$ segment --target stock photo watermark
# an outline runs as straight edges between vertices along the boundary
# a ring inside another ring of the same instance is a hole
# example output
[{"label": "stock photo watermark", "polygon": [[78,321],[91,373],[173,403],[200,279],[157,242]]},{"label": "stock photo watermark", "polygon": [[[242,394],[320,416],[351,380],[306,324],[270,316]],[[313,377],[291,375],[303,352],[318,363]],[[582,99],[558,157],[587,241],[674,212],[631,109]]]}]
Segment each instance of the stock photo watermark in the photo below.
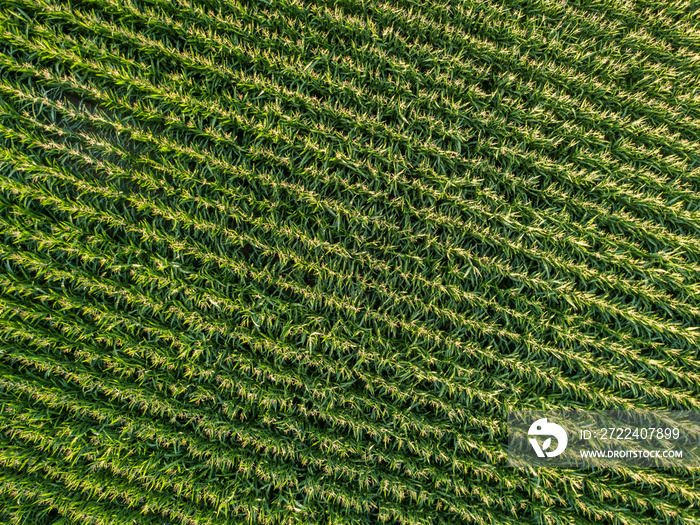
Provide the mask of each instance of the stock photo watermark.
[{"label": "stock photo watermark", "polygon": [[512,411],[508,418],[509,441],[508,446],[509,464],[514,467],[605,467],[630,466],[666,469],[679,469],[700,468],[700,411],[627,411],[623,410],[605,411],[577,410],[549,411],[528,411]]}]

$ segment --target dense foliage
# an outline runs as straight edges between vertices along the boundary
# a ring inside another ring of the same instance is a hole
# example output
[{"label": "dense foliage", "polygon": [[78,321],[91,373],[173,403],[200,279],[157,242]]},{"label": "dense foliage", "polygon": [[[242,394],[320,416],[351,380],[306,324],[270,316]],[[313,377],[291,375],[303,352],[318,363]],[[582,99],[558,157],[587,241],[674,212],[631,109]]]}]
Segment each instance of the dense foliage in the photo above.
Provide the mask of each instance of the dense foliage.
[{"label": "dense foliage", "polygon": [[510,409],[611,408],[700,409],[700,17],[693,2],[595,0],[387,1],[0,0],[0,522],[21,524],[233,524],[237,523],[548,524],[700,524],[698,473],[629,469],[516,471],[508,466],[506,417]]}]

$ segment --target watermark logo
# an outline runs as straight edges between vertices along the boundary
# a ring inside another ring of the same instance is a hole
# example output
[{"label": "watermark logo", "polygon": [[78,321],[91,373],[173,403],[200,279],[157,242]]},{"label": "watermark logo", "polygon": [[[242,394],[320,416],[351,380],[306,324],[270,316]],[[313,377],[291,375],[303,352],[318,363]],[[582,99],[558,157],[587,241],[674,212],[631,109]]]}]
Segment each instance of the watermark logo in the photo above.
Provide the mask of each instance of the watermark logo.
[{"label": "watermark logo", "polygon": [[[528,432],[529,440],[538,457],[555,457],[563,453],[567,446],[568,442],[568,437],[566,432],[563,427],[555,423],[549,422],[546,417],[535,421],[530,427]],[[549,436],[540,447],[536,438],[531,436]],[[557,442],[557,446],[554,450],[547,452],[552,443],[552,437],[556,438]]]},{"label": "watermark logo", "polygon": [[700,472],[700,411],[628,410],[609,410],[605,411],[566,409],[562,410],[513,410],[508,412],[508,463],[515,468],[531,469],[536,467],[553,468],[606,468],[635,466],[642,468],[670,469],[674,471]]}]

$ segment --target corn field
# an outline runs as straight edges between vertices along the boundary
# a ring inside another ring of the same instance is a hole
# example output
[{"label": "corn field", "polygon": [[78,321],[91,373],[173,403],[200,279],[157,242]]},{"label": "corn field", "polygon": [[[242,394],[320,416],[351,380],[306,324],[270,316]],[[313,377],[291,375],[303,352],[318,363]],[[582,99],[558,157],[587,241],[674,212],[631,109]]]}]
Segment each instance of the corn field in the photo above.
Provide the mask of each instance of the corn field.
[{"label": "corn field", "polygon": [[511,468],[507,460],[507,414],[512,410],[599,409],[700,410],[700,5],[694,0],[444,0],[70,0],[0,0],[0,523],[33,525],[426,524],[593,525],[700,524],[699,470]]}]

